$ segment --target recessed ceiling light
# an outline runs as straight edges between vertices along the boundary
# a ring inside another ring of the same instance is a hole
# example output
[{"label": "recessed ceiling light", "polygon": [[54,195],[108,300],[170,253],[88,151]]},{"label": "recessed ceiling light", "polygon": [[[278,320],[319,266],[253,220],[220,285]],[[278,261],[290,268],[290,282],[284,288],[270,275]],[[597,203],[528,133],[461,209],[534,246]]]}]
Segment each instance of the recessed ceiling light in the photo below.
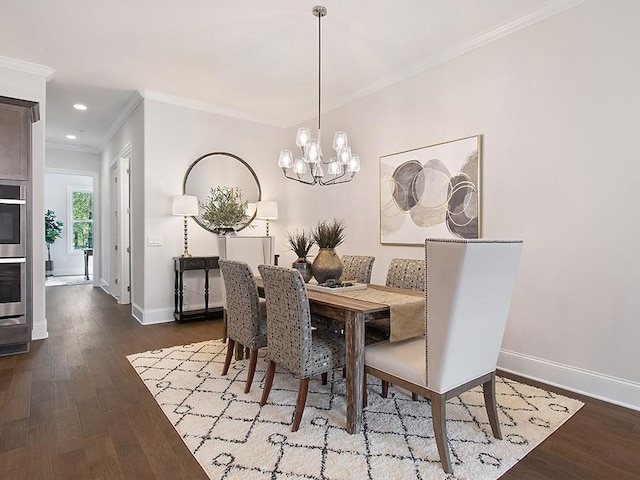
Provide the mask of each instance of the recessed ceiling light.
[{"label": "recessed ceiling light", "polygon": [[78,138],[74,135],[70,134],[66,135],[65,134],[65,138],[72,140],[74,140]]},{"label": "recessed ceiling light", "polygon": [[75,109],[84,111],[87,110],[87,106],[82,104],[74,104],[73,106]]}]

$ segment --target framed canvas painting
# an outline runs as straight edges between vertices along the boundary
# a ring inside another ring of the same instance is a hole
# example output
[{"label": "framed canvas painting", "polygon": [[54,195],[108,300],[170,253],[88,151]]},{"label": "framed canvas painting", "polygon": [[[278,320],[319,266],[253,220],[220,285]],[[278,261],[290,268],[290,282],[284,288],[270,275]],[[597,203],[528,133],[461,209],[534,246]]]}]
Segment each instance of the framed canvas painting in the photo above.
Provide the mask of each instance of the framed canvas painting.
[{"label": "framed canvas painting", "polygon": [[480,135],[478,135],[380,157],[380,243],[385,244],[410,245],[423,245],[426,237],[447,238],[480,238]]}]

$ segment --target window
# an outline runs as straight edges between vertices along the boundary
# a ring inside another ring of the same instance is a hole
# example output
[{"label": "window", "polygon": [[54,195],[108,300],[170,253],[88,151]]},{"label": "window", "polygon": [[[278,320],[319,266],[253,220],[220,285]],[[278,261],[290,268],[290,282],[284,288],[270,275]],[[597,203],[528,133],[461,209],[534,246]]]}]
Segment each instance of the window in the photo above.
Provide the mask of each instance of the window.
[{"label": "window", "polygon": [[89,190],[73,189],[71,192],[71,249],[76,250],[93,249],[93,192]]}]

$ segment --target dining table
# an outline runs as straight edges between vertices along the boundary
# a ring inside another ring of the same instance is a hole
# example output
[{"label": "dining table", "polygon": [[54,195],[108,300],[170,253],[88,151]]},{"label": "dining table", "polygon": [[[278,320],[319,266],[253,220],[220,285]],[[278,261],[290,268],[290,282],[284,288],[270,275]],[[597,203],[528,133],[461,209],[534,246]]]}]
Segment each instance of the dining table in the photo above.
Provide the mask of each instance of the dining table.
[{"label": "dining table", "polygon": [[[390,317],[390,305],[346,296],[341,294],[307,288],[307,293],[311,314],[324,316],[344,324],[345,347],[347,423],[346,430],[351,434],[359,433],[362,429],[363,413],[364,369],[365,324],[371,321]],[[367,284],[367,289],[373,291],[396,293],[409,299],[418,297],[424,300],[424,293],[416,291],[372,284]],[[256,281],[260,295],[264,297],[264,289],[262,279],[257,276]]]}]

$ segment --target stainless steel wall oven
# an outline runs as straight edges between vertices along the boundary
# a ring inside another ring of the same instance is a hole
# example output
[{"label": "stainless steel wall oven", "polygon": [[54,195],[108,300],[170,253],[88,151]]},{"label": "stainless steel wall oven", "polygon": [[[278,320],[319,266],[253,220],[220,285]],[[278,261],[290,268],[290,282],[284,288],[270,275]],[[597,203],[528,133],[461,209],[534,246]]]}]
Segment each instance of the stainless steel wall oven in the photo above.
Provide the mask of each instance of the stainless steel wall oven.
[{"label": "stainless steel wall oven", "polygon": [[26,323],[26,263],[25,258],[0,258],[0,326],[22,324]]},{"label": "stainless steel wall oven", "polygon": [[0,182],[0,258],[9,257],[25,257],[26,247],[26,189],[25,185],[15,182]]}]

